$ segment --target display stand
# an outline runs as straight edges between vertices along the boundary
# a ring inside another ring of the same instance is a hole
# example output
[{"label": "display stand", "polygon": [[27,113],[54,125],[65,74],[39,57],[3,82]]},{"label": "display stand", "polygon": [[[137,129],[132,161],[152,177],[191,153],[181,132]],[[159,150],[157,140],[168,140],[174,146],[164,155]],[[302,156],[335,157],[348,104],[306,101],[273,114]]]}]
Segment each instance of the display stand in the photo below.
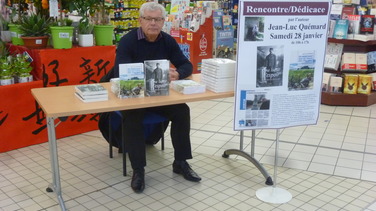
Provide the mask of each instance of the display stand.
[{"label": "display stand", "polygon": [[273,181],[266,170],[259,162],[259,161],[254,158],[255,140],[255,130],[252,130],[251,149],[251,154],[249,154],[243,151],[243,145],[244,135],[244,131],[240,131],[240,148],[239,150],[235,149],[231,149],[225,150],[224,154],[221,156],[228,159],[229,155],[238,155],[245,158],[254,164],[259,170],[262,173],[266,180],[265,184],[268,185],[273,185]]},{"label": "display stand", "polygon": [[275,156],[274,165],[274,182],[273,186],[265,187],[262,188],[256,191],[256,195],[261,201],[277,204],[286,203],[292,199],[292,197],[291,193],[286,190],[282,188],[277,187],[277,172],[278,158],[279,138],[279,129],[277,129],[276,134]]},{"label": "display stand", "polygon": [[180,28],[178,34],[172,34],[172,35],[180,46],[183,52],[191,62],[193,66],[193,73],[201,73],[201,63],[202,59],[212,58],[213,44],[212,39],[213,41],[213,21],[212,17],[210,17],[205,19],[205,23],[199,27],[199,29],[195,32],[188,30],[190,29]]}]

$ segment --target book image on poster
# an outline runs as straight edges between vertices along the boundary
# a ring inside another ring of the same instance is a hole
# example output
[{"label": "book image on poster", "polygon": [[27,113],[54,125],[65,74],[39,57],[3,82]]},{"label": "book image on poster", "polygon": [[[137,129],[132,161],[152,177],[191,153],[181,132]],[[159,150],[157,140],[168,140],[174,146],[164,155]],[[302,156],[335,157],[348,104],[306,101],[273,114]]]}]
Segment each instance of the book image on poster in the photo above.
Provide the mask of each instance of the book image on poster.
[{"label": "book image on poster", "polygon": [[314,56],[316,55],[314,50],[303,50],[299,51],[291,52],[291,57],[290,55],[291,60],[289,66],[288,85],[288,89],[289,91],[300,90],[304,90],[313,89],[314,79],[314,73],[316,57]]},{"label": "book image on poster", "polygon": [[164,96],[169,95],[169,70],[170,64],[168,60],[146,60],[145,62],[144,60],[145,74],[145,81],[146,85],[145,96]]},{"label": "book image on poster", "polygon": [[267,87],[282,86],[283,78],[283,67],[284,59],[283,50],[283,46],[258,46],[257,49],[257,70],[256,77],[257,81],[256,83],[256,87]]},{"label": "book image on poster", "polygon": [[131,98],[144,97],[144,67],[143,63],[128,63],[126,64],[119,64],[119,92],[118,97],[121,98]]},{"label": "book image on poster", "polygon": [[245,20],[244,29],[245,34],[244,35],[244,41],[263,41],[264,39],[264,17],[246,17]]},{"label": "book image on poster", "polygon": [[269,124],[270,110],[271,99],[267,95],[266,93],[262,92],[256,92],[248,90],[242,90],[242,95],[245,99],[241,99],[245,102],[245,117],[244,115],[238,123],[240,128],[241,127],[245,127],[249,128],[253,127],[266,126]]}]

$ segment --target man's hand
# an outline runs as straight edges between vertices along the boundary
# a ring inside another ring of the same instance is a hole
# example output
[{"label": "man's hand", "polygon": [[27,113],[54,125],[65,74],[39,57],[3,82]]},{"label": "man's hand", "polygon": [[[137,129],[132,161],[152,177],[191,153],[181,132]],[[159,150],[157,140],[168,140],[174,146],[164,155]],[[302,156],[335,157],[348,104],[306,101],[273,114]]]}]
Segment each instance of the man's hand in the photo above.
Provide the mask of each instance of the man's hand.
[{"label": "man's hand", "polygon": [[169,71],[169,77],[170,81],[179,80],[179,74],[176,70],[175,68],[170,68]]}]

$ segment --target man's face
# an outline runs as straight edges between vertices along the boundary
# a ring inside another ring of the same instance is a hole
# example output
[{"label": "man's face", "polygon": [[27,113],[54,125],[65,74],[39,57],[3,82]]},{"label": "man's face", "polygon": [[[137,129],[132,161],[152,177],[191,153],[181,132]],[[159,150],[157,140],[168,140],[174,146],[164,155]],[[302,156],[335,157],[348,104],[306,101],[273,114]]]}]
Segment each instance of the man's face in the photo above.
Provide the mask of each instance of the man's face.
[{"label": "man's face", "polygon": [[144,13],[144,16],[139,18],[140,25],[148,40],[151,41],[155,41],[155,40],[161,31],[164,24],[164,19],[161,11],[160,10],[150,11],[146,10]]}]

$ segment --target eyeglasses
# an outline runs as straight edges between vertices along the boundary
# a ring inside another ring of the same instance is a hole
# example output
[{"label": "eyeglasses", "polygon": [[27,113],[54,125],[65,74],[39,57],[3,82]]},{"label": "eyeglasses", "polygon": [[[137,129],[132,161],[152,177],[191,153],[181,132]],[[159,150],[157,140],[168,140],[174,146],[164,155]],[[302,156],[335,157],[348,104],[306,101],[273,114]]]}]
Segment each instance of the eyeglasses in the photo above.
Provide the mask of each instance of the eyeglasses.
[{"label": "eyeglasses", "polygon": [[162,23],[160,22],[164,21],[164,18],[158,17],[154,18],[150,17],[140,17],[143,19],[147,21],[148,22],[152,22],[153,20],[157,23]]}]

